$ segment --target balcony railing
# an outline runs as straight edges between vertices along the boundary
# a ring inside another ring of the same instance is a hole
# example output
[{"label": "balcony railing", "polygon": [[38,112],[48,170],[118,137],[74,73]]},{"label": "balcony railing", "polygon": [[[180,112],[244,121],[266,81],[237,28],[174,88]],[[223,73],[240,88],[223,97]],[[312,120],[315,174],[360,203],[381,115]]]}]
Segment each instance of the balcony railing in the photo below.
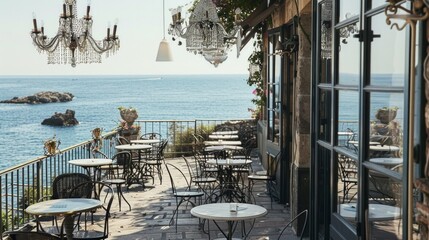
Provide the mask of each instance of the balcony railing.
[{"label": "balcony railing", "polygon": [[[18,229],[29,222],[33,220],[31,216],[25,213],[25,208],[30,205],[36,202],[43,197],[51,195],[51,191],[50,187],[54,178],[59,175],[64,173],[77,172],[86,173],[83,168],[69,164],[68,161],[74,159],[88,158],[92,157],[91,144],[93,140],[89,140],[64,149],[54,156],[42,156],[19,165],[11,167],[0,172],[0,234],[5,231]],[[155,121],[157,120],[137,121],[141,128],[140,134],[152,132],[160,133],[162,137],[169,140],[169,143],[165,153],[171,157],[192,153],[194,140],[192,134],[208,134],[214,130],[216,126],[227,122],[246,121],[250,119],[238,119],[236,120],[192,120],[188,121],[164,120]],[[103,135],[103,142],[101,151],[111,158],[116,152],[116,145],[115,138],[118,133],[116,130]]]}]

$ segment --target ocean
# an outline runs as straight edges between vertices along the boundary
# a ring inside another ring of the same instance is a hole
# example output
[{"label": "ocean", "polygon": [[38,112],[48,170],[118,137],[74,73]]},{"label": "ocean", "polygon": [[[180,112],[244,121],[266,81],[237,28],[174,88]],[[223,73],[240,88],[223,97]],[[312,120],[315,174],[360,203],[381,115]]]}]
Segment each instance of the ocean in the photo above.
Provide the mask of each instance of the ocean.
[{"label": "ocean", "polygon": [[[138,120],[183,120],[206,119],[237,119],[250,118],[251,114],[247,109],[255,107],[251,101],[253,88],[247,85],[247,75],[168,75],[164,76],[21,76],[0,76],[0,100],[6,100],[16,97],[28,96],[43,91],[71,92],[75,97],[72,102],[30,105],[26,104],[0,104],[0,135],[2,139],[0,143],[0,170],[43,155],[43,141],[54,136],[61,141],[60,150],[91,138],[91,130],[97,127],[103,128],[105,132],[114,128],[118,125],[120,117],[118,107],[132,107],[137,109],[139,116]],[[56,127],[41,125],[42,121],[57,112],[64,112],[68,109],[74,110],[80,125],[69,127]]]}]

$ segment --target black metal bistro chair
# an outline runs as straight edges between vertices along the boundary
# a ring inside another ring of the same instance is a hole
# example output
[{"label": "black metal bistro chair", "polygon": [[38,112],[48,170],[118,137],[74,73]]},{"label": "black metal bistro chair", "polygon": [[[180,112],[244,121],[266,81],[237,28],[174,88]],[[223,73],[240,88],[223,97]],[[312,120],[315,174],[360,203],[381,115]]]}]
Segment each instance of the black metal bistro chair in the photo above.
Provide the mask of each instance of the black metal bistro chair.
[{"label": "black metal bistro chair", "polygon": [[[38,202],[51,199],[59,199],[66,198],[70,197],[70,194],[74,186],[78,185],[82,183],[89,182],[92,180],[90,176],[82,173],[65,173],[58,176],[54,178],[52,185],[52,195],[43,197]],[[37,227],[38,231],[46,232],[49,233],[59,235],[61,234],[61,226],[59,225],[56,217],[49,217],[46,216],[42,217],[37,217]],[[85,189],[85,191],[77,192],[74,193],[74,197],[86,197],[86,198],[90,197],[92,193],[91,189]],[[53,221],[52,226],[42,226],[42,222],[47,221],[45,220]]]},{"label": "black metal bistro chair", "polygon": [[278,238],[278,240],[282,239],[286,239],[286,238],[282,236],[285,231],[290,227],[292,227],[292,224],[300,218],[304,217],[304,221],[301,232],[299,236],[301,238],[299,238],[300,240],[302,239],[307,225],[308,219],[308,210],[306,209],[299,213],[289,222],[288,223],[282,230]]},{"label": "black metal bistro chair", "polygon": [[[170,224],[175,220],[175,228],[177,233],[177,224],[179,211],[179,207],[184,203],[189,203],[193,206],[195,206],[196,198],[201,198],[204,194],[203,192],[195,191],[191,190],[191,185],[184,173],[176,166],[166,162],[165,166],[169,175],[171,183],[172,191],[174,197],[176,201],[176,207],[174,211],[171,219]],[[185,180],[186,184],[183,188],[179,189],[176,185],[177,178]],[[176,175],[172,175],[173,171],[175,171]],[[194,199],[194,202],[190,199]]]},{"label": "black metal bistro chair", "polygon": [[[81,192],[87,191],[87,189],[94,189],[98,192],[95,195],[99,200],[103,202],[103,206],[95,211],[91,211],[92,218],[97,221],[97,220],[102,222],[102,224],[92,224],[91,229],[85,228],[79,228],[73,232],[73,239],[82,240],[90,240],[107,239],[109,234],[109,225],[110,211],[114,196],[113,189],[107,184],[102,182],[94,181],[86,182],[76,185],[71,191],[69,197],[74,197],[79,196]],[[79,218],[77,224],[78,225],[82,218]]]},{"label": "black metal bistro chair", "polygon": [[132,173],[132,168],[131,170],[132,165],[131,154],[128,152],[119,152],[112,157],[113,162],[110,166],[109,164],[109,168],[106,172],[104,177],[103,182],[115,186],[118,199],[119,207],[119,211],[121,211],[121,206],[122,198],[126,202],[129,207],[130,212],[131,210],[131,205],[124,196],[122,191],[122,187],[128,183],[128,179]]},{"label": "black metal bistro chair", "polygon": [[2,236],[2,239],[7,240],[55,240],[62,239],[61,237],[53,234],[43,232],[17,231],[7,231],[9,232],[4,232]]}]

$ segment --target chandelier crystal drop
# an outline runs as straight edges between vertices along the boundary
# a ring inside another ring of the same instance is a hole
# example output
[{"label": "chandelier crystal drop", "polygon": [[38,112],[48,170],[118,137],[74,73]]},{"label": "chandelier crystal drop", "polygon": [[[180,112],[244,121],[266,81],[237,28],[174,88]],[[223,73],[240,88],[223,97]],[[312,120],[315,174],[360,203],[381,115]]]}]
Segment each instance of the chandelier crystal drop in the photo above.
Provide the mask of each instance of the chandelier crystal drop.
[{"label": "chandelier crystal drop", "polygon": [[[222,25],[217,13],[216,5],[214,4],[212,0],[200,0],[196,5],[187,23],[185,21],[182,17],[182,7],[171,9],[172,17],[172,22],[168,30],[168,33],[173,36],[173,41],[177,36],[186,40],[186,47],[187,51],[197,54],[201,54],[205,59],[216,67],[221,63],[227,59],[227,53],[233,45],[237,45],[237,56],[238,58],[241,47],[241,39],[242,29],[240,25],[240,18],[241,10],[237,9],[235,12],[235,22],[234,27],[229,34]],[[181,41],[179,41],[179,45],[181,45]]]},{"label": "chandelier crystal drop", "polygon": [[58,31],[54,37],[50,38],[46,36],[44,26],[42,26],[39,30],[35,16],[33,16],[33,29],[31,35],[34,44],[39,52],[46,52],[48,56],[48,64],[70,64],[74,68],[76,64],[87,63],[101,63],[101,56],[104,52],[106,57],[108,57],[119,49],[120,43],[117,33],[117,22],[114,26],[111,33],[110,25],[107,29],[106,37],[102,40],[95,40],[92,36],[92,29],[93,21],[90,12],[90,7],[88,4],[86,13],[80,20],[77,15],[77,11],[76,0],[64,0],[63,9],[62,13],[60,14]]}]

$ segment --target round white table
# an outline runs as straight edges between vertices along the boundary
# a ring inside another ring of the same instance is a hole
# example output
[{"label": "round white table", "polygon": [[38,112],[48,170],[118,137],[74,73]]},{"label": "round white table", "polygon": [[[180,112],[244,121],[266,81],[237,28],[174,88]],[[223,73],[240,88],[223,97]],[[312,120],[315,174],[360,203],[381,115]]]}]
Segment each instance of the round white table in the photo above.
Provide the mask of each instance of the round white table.
[{"label": "round white table", "polygon": [[130,142],[134,144],[156,144],[161,142],[161,140],[157,139],[141,139],[137,140],[131,140]]},{"label": "round white table", "polygon": [[132,170],[133,170],[127,180],[127,185],[131,185],[133,183],[137,183],[145,187],[143,176],[145,176],[145,164],[143,167],[142,162],[141,155],[141,151],[148,151],[153,148],[152,147],[151,145],[145,144],[126,144],[122,145],[118,145],[114,147],[118,150],[130,151],[131,155],[133,150],[134,151],[138,151],[138,161],[136,164],[133,160],[132,163],[133,163]]},{"label": "round white table", "polygon": [[372,158],[368,161],[382,165],[385,165],[387,167],[392,167],[403,163],[403,158]]},{"label": "round white table", "polygon": [[219,200],[223,199],[228,202],[236,201],[240,202],[244,201],[246,196],[245,191],[239,183],[239,179],[241,178],[240,172],[234,175],[234,167],[244,166],[252,163],[252,161],[247,159],[210,159],[205,163],[212,165],[216,165],[218,168],[218,173],[219,185],[222,190],[219,196]]},{"label": "round white table", "polygon": [[242,144],[241,141],[227,141],[220,140],[216,141],[204,141],[204,144],[209,146],[213,146],[217,145],[218,146],[225,145],[240,146]]},{"label": "round white table", "polygon": [[135,150],[135,151],[148,150],[152,148],[152,146],[147,144],[126,144],[122,145],[118,145],[114,147],[118,150],[132,151]]},{"label": "round white table", "polygon": [[236,130],[232,131],[218,131],[210,133],[213,135],[237,135],[238,133],[238,131]]},{"label": "round white table", "polygon": [[240,150],[244,149],[244,148],[240,146],[224,145],[217,145],[215,146],[211,146],[205,147],[205,151],[217,151],[234,150]]},{"label": "round white table", "polygon": [[[353,140],[348,141],[349,144],[352,144],[357,146],[359,145],[359,141]],[[369,145],[380,145],[380,144],[379,142],[371,141],[370,140]]]},{"label": "round white table", "polygon": [[399,151],[401,149],[397,146],[389,145],[372,145],[368,148],[372,151],[391,152]]},{"label": "round white table", "polygon": [[[369,204],[369,209],[368,213],[369,221],[385,221],[397,219],[401,217],[401,210],[399,207],[381,204]],[[356,203],[346,203],[344,204],[340,204],[340,208],[339,211],[340,215],[346,219],[351,220],[356,220]]]},{"label": "round white table", "polygon": [[[70,160],[68,163],[73,165],[83,167],[87,172],[90,177],[91,175],[94,180],[94,181],[101,180],[97,178],[97,169],[101,166],[108,165],[112,164],[113,159],[99,158],[91,158],[89,159],[80,159]],[[92,176],[91,172],[91,168],[95,169],[94,170],[94,175]]]},{"label": "round white table", "polygon": [[214,139],[227,140],[237,139],[239,138],[238,135],[223,135],[217,134],[213,134],[208,136],[210,139]]},{"label": "round white table", "polygon": [[36,203],[26,208],[25,211],[30,214],[42,216],[64,216],[64,222],[65,232],[68,240],[73,240],[73,230],[74,220],[73,215],[78,213],[87,211],[98,208],[102,206],[102,202],[98,200],[94,199],[80,198],[66,198],[64,199],[58,199],[45,201]]},{"label": "round white table", "polygon": [[230,211],[230,203],[214,203],[212,204],[206,204],[195,207],[191,209],[191,214],[194,216],[205,219],[216,221],[226,221],[228,226],[228,230],[227,235],[220,229],[227,239],[232,239],[233,231],[232,233],[233,226],[234,221],[241,221],[251,219],[253,219],[267,215],[267,209],[258,205],[242,203],[234,203],[238,205],[237,211]]},{"label": "round white table", "polygon": [[220,159],[214,160],[216,159],[211,159],[207,161],[207,164],[209,164],[223,166],[237,166],[251,164],[252,162],[251,160],[245,159]]}]

